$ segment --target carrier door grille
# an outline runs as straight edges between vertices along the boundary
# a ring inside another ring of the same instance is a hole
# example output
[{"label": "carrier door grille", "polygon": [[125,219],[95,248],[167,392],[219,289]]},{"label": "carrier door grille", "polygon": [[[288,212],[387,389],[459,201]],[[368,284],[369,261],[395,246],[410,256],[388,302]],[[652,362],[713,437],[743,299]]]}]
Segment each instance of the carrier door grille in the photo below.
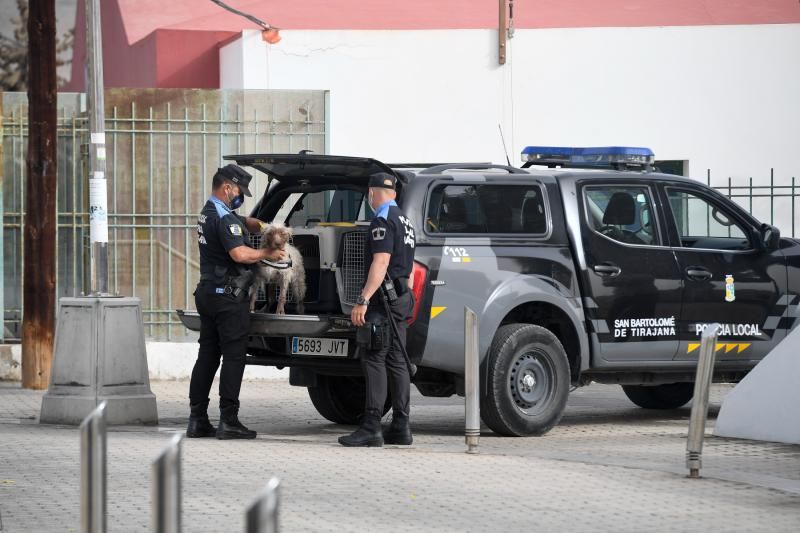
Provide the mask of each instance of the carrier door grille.
[{"label": "carrier door grille", "polygon": [[342,303],[348,305],[354,305],[361,293],[366,278],[365,263],[366,232],[360,231],[346,233],[343,238],[343,258],[341,270],[344,292],[341,296]]}]

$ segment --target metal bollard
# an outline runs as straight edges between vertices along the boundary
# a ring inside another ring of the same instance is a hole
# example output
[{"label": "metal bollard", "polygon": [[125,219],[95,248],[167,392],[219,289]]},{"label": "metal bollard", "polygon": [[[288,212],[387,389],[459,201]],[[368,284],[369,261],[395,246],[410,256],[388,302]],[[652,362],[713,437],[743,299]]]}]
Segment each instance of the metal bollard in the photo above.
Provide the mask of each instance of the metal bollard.
[{"label": "metal bollard", "polygon": [[107,477],[106,458],[106,425],[105,414],[106,402],[102,401],[83,421],[80,426],[81,454],[81,529],[83,533],[105,533],[107,526],[107,500],[106,481]]},{"label": "metal bollard", "polygon": [[152,472],[153,476],[151,488],[152,528],[153,533],[179,533],[182,528],[182,482],[181,471],[182,453],[181,446],[185,434],[181,433],[173,436],[169,443],[152,463]]},{"label": "metal bollard", "polygon": [[712,324],[702,334],[701,343],[696,375],[686,450],[686,462],[690,478],[699,478],[702,464],[702,449],[708,409],[710,387],[712,382],[715,359],[717,341],[721,327],[719,324]]},{"label": "metal bollard", "polygon": [[477,316],[470,308],[465,306],[465,358],[464,362],[465,374],[465,439],[468,453],[477,455],[480,430],[479,385],[480,381],[478,325]]},{"label": "metal bollard", "polygon": [[279,533],[279,528],[280,479],[273,477],[269,481],[265,487],[258,493],[246,511],[246,533]]}]

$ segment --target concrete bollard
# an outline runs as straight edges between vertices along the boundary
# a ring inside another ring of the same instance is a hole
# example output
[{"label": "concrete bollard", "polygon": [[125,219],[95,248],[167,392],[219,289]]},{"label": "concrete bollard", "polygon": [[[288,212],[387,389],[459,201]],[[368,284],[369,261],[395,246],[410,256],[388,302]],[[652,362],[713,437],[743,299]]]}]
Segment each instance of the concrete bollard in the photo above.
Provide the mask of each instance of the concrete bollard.
[{"label": "concrete bollard", "polygon": [[182,478],[181,473],[183,432],[174,436],[152,464],[151,506],[152,510],[152,532],[157,533],[179,533],[182,528]]},{"label": "concrete bollard", "polygon": [[710,387],[712,383],[717,341],[721,325],[713,324],[702,333],[700,350],[696,374],[693,399],[686,449],[686,462],[690,478],[699,478],[702,464],[702,449],[708,409]]},{"label": "concrete bollard", "polygon": [[107,450],[105,409],[107,403],[103,401],[84,419],[80,426],[81,456],[81,532],[86,533],[105,533],[107,526],[107,495],[106,482],[107,478],[106,457]]},{"label": "concrete bollard", "polygon": [[465,378],[465,439],[467,447],[467,453],[474,454],[478,453],[478,446],[480,431],[479,385],[480,381],[478,323],[476,313],[469,308],[465,306],[465,354],[464,358]]},{"label": "concrete bollard", "polygon": [[265,487],[257,494],[253,501],[247,509],[245,518],[246,524],[246,533],[279,533],[280,479],[272,477]]}]

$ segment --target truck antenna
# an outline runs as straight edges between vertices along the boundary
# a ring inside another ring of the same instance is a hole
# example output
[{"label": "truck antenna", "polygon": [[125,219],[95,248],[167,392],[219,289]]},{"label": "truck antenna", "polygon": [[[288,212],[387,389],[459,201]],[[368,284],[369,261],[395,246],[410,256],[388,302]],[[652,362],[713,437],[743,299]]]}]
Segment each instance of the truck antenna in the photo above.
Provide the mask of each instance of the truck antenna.
[{"label": "truck antenna", "polygon": [[506,158],[508,166],[511,166],[510,158],[509,157],[504,138],[502,127],[500,123],[498,123],[498,127],[500,134],[501,140]]}]

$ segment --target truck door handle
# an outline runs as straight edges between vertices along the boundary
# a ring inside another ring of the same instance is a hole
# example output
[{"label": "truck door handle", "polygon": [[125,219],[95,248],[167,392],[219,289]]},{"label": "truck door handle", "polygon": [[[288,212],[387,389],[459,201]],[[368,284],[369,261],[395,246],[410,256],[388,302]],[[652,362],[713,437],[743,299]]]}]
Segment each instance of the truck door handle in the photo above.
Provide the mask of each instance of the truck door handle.
[{"label": "truck door handle", "polygon": [[594,272],[602,276],[614,277],[618,276],[621,272],[621,268],[615,265],[608,263],[603,264],[598,264],[593,267]]},{"label": "truck door handle", "polygon": [[705,281],[709,280],[713,277],[711,272],[701,267],[688,267],[686,270],[686,274],[690,279],[698,281]]}]

